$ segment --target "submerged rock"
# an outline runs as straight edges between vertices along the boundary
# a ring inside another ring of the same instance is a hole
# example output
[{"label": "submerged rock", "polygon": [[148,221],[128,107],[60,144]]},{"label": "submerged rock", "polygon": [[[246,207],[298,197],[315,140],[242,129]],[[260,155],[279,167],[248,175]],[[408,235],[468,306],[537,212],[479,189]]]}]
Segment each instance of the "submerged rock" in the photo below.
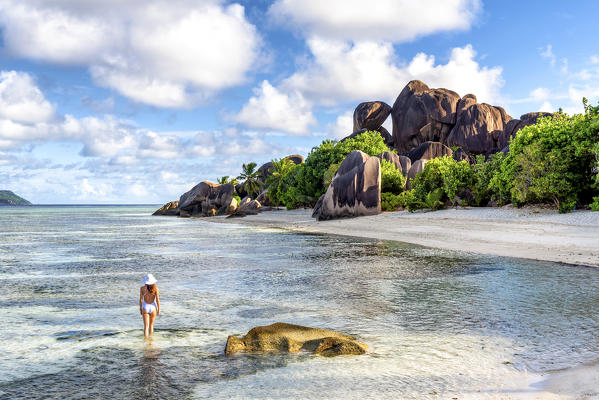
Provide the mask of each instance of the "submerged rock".
[{"label": "submerged rock", "polygon": [[350,153],[342,162],[326,192],[320,197],[313,210],[312,217],[322,220],[370,215],[375,215],[381,213],[381,202],[380,198],[381,186],[381,180],[380,161],[378,157],[372,157],[356,149]]},{"label": "submerged rock", "polygon": [[225,348],[225,354],[233,354],[241,352],[297,352],[301,350],[313,352],[324,356],[351,355],[364,354],[369,347],[365,344],[356,342],[354,337],[333,331],[324,329],[313,328],[291,324],[278,322],[270,325],[252,328],[246,335],[241,338],[229,335]]},{"label": "submerged rock", "polygon": [[179,215],[180,212],[179,207],[179,201],[173,201],[167,203],[153,213],[152,215],[157,216],[175,216]]}]

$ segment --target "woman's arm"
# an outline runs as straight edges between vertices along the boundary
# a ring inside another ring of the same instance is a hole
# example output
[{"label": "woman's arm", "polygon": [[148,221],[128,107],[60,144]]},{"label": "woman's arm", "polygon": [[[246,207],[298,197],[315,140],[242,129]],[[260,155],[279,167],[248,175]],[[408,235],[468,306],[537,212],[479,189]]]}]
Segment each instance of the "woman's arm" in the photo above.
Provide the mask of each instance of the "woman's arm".
[{"label": "woman's arm", "polygon": [[140,314],[143,315],[142,305],[143,297],[143,291],[141,287],[140,288],[140,295],[139,302]]},{"label": "woman's arm", "polygon": [[157,287],[156,289],[156,295],[157,311],[157,315],[160,315],[160,308],[159,291]]}]

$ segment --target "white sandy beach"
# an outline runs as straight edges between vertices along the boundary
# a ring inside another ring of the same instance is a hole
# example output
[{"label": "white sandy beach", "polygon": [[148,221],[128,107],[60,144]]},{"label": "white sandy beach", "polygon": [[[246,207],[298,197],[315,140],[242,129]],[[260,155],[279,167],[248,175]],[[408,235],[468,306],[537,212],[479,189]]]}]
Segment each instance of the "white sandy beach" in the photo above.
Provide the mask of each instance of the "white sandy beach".
[{"label": "white sandy beach", "polygon": [[[450,250],[456,250],[480,254],[515,257],[580,265],[599,267],[599,212],[577,211],[566,214],[560,214],[553,210],[535,208],[519,209],[506,207],[502,208],[471,208],[449,209],[440,211],[410,213],[406,211],[386,213],[374,216],[327,221],[317,221],[311,217],[311,210],[275,211],[242,218],[231,218],[217,217],[219,222],[283,229],[298,232],[341,235],[397,241]],[[497,398],[516,399],[560,399],[599,398],[599,365],[591,365],[548,374],[521,391],[506,393]]]},{"label": "white sandy beach", "polygon": [[374,216],[326,221],[317,221],[311,217],[311,210],[273,211],[242,218],[218,219],[223,222],[255,226],[277,228],[300,232],[333,234],[378,239],[391,240],[450,250],[456,250],[481,254],[497,255],[599,267],[599,212],[577,211],[566,214],[560,214],[553,210],[539,209],[517,209],[505,207],[501,208],[469,208],[449,209],[433,212],[422,212],[410,213],[406,211],[384,213]]}]

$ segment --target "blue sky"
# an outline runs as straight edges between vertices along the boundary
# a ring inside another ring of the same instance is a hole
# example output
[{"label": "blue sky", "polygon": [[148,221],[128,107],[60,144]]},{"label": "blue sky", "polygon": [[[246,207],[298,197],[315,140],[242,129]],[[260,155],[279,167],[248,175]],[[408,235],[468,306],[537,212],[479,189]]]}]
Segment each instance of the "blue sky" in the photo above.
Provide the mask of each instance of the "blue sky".
[{"label": "blue sky", "polygon": [[200,181],[239,173],[242,163],[254,161],[258,164],[293,153],[305,154],[325,138],[339,139],[351,133],[351,115],[358,102],[382,99],[391,104],[408,81],[419,78],[432,87],[446,87],[463,95],[474,92],[479,101],[503,106],[513,118],[530,111],[554,111],[561,107],[568,113],[580,112],[583,95],[596,104],[599,99],[599,47],[595,43],[598,2],[435,0],[412,1],[394,0],[277,0],[273,1],[169,0],[0,0],[0,189],[10,189],[37,204],[62,203],[162,203],[173,200]]}]

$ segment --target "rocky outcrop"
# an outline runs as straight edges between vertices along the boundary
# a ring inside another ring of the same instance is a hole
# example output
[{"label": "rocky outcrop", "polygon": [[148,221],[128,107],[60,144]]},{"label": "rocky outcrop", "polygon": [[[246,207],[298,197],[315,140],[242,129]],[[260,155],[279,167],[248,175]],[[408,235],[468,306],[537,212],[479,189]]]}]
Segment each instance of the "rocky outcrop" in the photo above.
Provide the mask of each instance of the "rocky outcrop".
[{"label": "rocky outcrop", "polygon": [[225,348],[225,354],[229,355],[241,352],[249,353],[256,352],[260,353],[267,352],[298,352],[302,350],[316,353],[324,356],[353,355],[364,354],[369,347],[362,343],[356,342],[354,337],[333,331],[278,322],[271,325],[255,327],[241,338],[229,335]]},{"label": "rocky outcrop", "polygon": [[500,150],[499,139],[507,123],[514,118],[507,114],[503,108],[494,106],[484,103],[480,104],[476,102],[476,97],[470,94],[461,99],[457,108],[457,117],[456,122],[447,139],[448,146],[461,146],[469,152],[476,154],[487,154],[496,152]]},{"label": "rocky outcrop", "polygon": [[272,206],[272,203],[269,197],[268,196],[268,190],[264,190],[257,196],[256,200],[263,206]]},{"label": "rocky outcrop", "polygon": [[222,215],[226,213],[230,205],[235,188],[232,184],[228,183],[224,184],[216,184],[205,181],[200,183],[180,197],[179,202],[180,216],[205,216]]},{"label": "rocky outcrop", "polygon": [[179,214],[179,201],[173,201],[167,203],[153,213],[152,215],[157,216],[178,216]]},{"label": "rocky outcrop", "polygon": [[[273,168],[273,164],[271,160],[258,168],[258,170],[260,173],[261,180],[264,182],[272,173],[269,171]],[[300,155],[296,154],[292,155],[285,156],[284,159],[288,159],[292,161],[295,165],[302,164],[304,161],[304,157]]]},{"label": "rocky outcrop", "polygon": [[322,220],[380,214],[381,210],[380,194],[381,190],[381,175],[379,158],[369,156],[365,153],[357,150],[351,152],[342,162],[326,192],[321,197],[314,208],[312,217]]},{"label": "rocky outcrop", "polygon": [[385,160],[390,162],[395,165],[396,168],[403,173],[403,167],[400,158],[400,156],[395,153],[388,151],[384,151],[378,156],[381,160]]},{"label": "rocky outcrop", "polygon": [[362,129],[369,130],[378,130],[388,117],[391,111],[391,107],[387,104],[381,101],[373,101],[371,102],[364,102],[359,104],[356,108],[353,115],[353,131],[355,132]]},{"label": "rocky outcrop", "polygon": [[516,133],[523,128],[530,125],[536,124],[539,118],[544,117],[553,116],[556,114],[544,112],[532,112],[525,114],[521,115],[519,119],[513,119],[507,123],[503,131],[499,137],[498,146],[502,151],[506,153],[509,149],[509,142],[511,138],[515,137]]},{"label": "rocky outcrop", "polygon": [[425,142],[409,152],[407,155],[413,163],[421,159],[429,160],[434,158],[441,157],[446,155],[453,156],[453,151],[448,147],[438,142]]},{"label": "rocky outcrop", "polygon": [[425,141],[444,142],[456,121],[456,107],[460,97],[457,93],[447,89],[431,89],[421,81],[415,80],[408,83],[396,100],[392,108],[391,114],[393,122],[393,136],[396,148],[400,153],[409,151]]},{"label": "rocky outcrop", "polygon": [[416,176],[418,173],[422,172],[427,161],[426,159],[419,159],[414,162],[411,167],[407,175],[406,188],[406,190],[410,190],[412,181]]},{"label": "rocky outcrop", "polygon": [[462,148],[458,148],[457,150],[453,152],[453,158],[457,161],[461,161],[465,160],[472,164],[475,162],[475,158],[473,157],[467,152],[463,149]]}]

